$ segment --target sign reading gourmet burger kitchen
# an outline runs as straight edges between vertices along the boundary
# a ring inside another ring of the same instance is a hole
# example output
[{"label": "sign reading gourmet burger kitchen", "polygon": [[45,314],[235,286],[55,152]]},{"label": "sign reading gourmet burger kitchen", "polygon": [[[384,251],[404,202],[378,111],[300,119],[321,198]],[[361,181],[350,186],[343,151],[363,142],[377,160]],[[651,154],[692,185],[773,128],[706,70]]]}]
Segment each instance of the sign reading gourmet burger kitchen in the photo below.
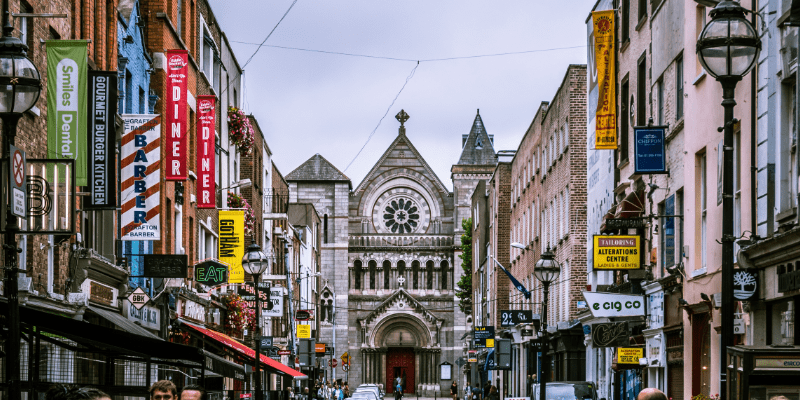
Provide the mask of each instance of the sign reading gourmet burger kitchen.
[{"label": "sign reading gourmet burger kitchen", "polygon": [[66,158],[75,160],[76,182],[77,186],[87,186],[87,146],[86,142],[87,104],[87,40],[48,40],[46,44],[47,60],[47,125],[48,131],[47,148],[48,158]]},{"label": "sign reading gourmet burger kitchen", "polygon": [[215,125],[216,109],[215,96],[208,96],[204,95],[197,98],[198,108],[197,119],[198,134],[197,141],[197,181],[196,185],[197,195],[197,208],[216,208],[215,183]]},{"label": "sign reading gourmet burger kitchen", "polygon": [[166,108],[165,112],[166,122],[166,146],[165,180],[186,180],[188,174],[187,161],[187,92],[188,70],[188,50],[167,50],[167,75]]},{"label": "sign reading gourmet burger kitchen", "polygon": [[160,220],[159,216],[161,209],[160,198],[161,134],[160,115],[123,115],[124,129],[120,159],[121,173],[121,202],[122,214],[121,218],[122,232],[121,240],[160,240]]},{"label": "sign reading gourmet burger kitchen", "polygon": [[91,209],[116,209],[117,202],[116,195],[116,166],[115,147],[116,142],[115,121],[117,102],[117,72],[103,71],[89,71],[89,115],[88,138],[89,147],[88,168],[90,197],[88,204],[84,202],[84,208]]},{"label": "sign reading gourmet burger kitchen", "polygon": [[242,266],[242,259],[245,253],[244,240],[244,210],[219,210],[219,260],[227,265],[229,269],[228,278],[228,283],[244,283],[244,270]]},{"label": "sign reading gourmet burger kitchen", "polygon": [[593,268],[600,270],[624,270],[637,269],[641,268],[640,255],[640,237],[631,235],[594,235],[593,262]]},{"label": "sign reading gourmet burger kitchen", "polygon": [[617,149],[616,127],[615,62],[615,29],[614,22],[615,10],[605,10],[592,12],[595,60],[589,60],[596,63],[598,87],[599,91],[596,113],[595,149]]}]

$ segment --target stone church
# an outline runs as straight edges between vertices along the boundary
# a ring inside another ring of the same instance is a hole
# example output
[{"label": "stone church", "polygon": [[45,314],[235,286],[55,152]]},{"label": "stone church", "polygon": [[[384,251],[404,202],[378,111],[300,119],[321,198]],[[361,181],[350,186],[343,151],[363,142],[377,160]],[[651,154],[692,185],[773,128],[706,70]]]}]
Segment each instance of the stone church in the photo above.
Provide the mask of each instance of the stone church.
[{"label": "stone church", "polygon": [[290,189],[290,201],[312,203],[322,217],[322,246],[321,250],[322,282],[319,310],[320,342],[334,345],[336,359],[347,351],[352,360],[350,372],[337,368],[335,378],[348,381],[352,389],[363,383],[383,384],[387,393],[393,393],[392,381],[402,378],[404,392],[427,396],[449,393],[450,380],[440,376],[441,364],[450,365],[452,379],[460,379],[466,327],[472,322],[459,310],[454,288],[462,274],[460,252],[461,220],[469,217],[470,195],[479,181],[489,179],[497,162],[492,137],[487,134],[479,113],[475,117],[471,130],[461,137],[462,155],[451,170],[452,193],[442,182],[412,143],[404,125],[410,116],[401,110],[396,117],[400,124],[398,135],[360,184],[354,188],[349,178],[319,154],[313,156],[286,176]]}]

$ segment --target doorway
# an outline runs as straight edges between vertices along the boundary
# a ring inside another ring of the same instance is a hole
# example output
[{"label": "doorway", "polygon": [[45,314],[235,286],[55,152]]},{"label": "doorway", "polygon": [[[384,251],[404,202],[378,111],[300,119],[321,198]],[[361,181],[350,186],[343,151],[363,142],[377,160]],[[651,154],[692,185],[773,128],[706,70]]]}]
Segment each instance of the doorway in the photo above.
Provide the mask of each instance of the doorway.
[{"label": "doorway", "polygon": [[396,384],[395,381],[399,377],[403,389],[403,393],[414,393],[415,389],[415,358],[413,348],[392,347],[387,351],[386,360],[386,393],[394,393]]}]

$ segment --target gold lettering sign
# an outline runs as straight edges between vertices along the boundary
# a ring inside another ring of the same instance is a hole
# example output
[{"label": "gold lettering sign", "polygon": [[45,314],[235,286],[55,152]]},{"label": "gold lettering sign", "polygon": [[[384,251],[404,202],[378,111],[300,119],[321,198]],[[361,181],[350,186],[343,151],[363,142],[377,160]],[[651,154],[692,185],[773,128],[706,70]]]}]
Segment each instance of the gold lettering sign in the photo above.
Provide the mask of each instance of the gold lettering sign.
[{"label": "gold lettering sign", "polygon": [[100,303],[111,305],[113,304],[113,289],[107,286],[102,285],[91,280],[90,285],[90,300]]},{"label": "gold lettering sign", "polygon": [[617,119],[615,85],[616,81],[615,68],[615,41],[614,10],[592,12],[593,23],[594,49],[599,93],[595,123],[596,127],[595,138],[595,149],[617,149],[616,126]]}]

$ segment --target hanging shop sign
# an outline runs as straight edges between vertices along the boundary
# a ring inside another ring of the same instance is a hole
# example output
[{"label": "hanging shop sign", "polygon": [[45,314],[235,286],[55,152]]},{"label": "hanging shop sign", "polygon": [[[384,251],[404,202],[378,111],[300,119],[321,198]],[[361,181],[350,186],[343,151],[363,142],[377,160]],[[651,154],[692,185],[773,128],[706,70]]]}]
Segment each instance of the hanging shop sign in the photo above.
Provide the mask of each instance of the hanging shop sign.
[{"label": "hanging shop sign", "polygon": [[629,345],[629,337],[628,322],[619,322],[617,323],[607,323],[593,324],[591,330],[593,347],[595,348],[614,347],[625,346]]},{"label": "hanging shop sign", "polygon": [[605,228],[608,230],[633,229],[642,229],[646,227],[647,222],[646,218],[636,217],[632,218],[609,218],[605,220]]},{"label": "hanging shop sign", "polygon": [[150,299],[148,295],[141,287],[137,287],[128,297],[127,299],[134,308],[138,310],[142,308]]},{"label": "hanging shop sign", "polygon": [[[261,301],[261,309],[263,317],[283,317],[283,302],[284,288],[280,286],[269,286],[264,282],[259,282],[259,297]],[[250,309],[256,309],[255,294],[255,288],[252,282],[245,282],[238,286],[237,292],[246,303]]]},{"label": "hanging shop sign", "polygon": [[161,239],[160,220],[161,205],[160,200],[161,132],[160,115],[123,115],[124,129],[120,159],[121,177],[121,201],[122,214],[121,218],[122,232],[122,240],[139,240],[152,241]]},{"label": "hanging shop sign", "polygon": [[733,297],[739,301],[748,301],[754,296],[757,290],[757,274],[756,270],[752,270],[736,269],[732,277],[733,281]]},{"label": "hanging shop sign", "polygon": [[244,283],[244,270],[241,262],[245,252],[244,241],[244,210],[219,210],[219,216],[218,232],[219,238],[219,259],[228,266],[229,270],[228,275],[228,283]]},{"label": "hanging shop sign", "polygon": [[532,337],[533,335],[533,330],[531,329],[522,329],[521,332],[521,336],[524,337]]},{"label": "hanging shop sign", "polygon": [[228,274],[228,266],[218,260],[212,259],[207,259],[195,265],[194,270],[194,277],[197,282],[207,286],[215,286],[223,284],[227,282]]},{"label": "hanging shop sign", "polygon": [[144,254],[143,259],[144,277],[153,278],[188,278],[188,255],[158,254]]},{"label": "hanging shop sign", "polygon": [[587,302],[592,315],[597,318],[604,317],[620,317],[645,316],[645,305],[644,296],[638,295],[630,295],[611,293],[583,292],[583,295]]},{"label": "hanging shop sign", "polygon": [[198,109],[197,118],[197,144],[196,155],[197,157],[196,168],[198,172],[196,185],[197,195],[197,208],[216,208],[215,165],[215,138],[216,116],[216,96],[204,95],[197,98]]},{"label": "hanging shop sign", "polygon": [[116,209],[116,158],[115,154],[116,142],[115,120],[117,103],[117,71],[89,71],[89,121],[87,142],[89,146],[88,167],[89,201],[84,204],[84,208],[91,209]]},{"label": "hanging shop sign", "polygon": [[167,50],[167,78],[165,120],[167,125],[165,135],[166,140],[165,179],[170,180],[185,181],[188,174],[187,159],[187,108],[188,50]]},{"label": "hanging shop sign", "polygon": [[473,328],[474,348],[494,348],[495,326],[477,326]]},{"label": "hanging shop sign", "polygon": [[297,332],[297,338],[302,339],[310,339],[311,337],[311,325],[299,324],[296,325],[297,328],[296,330]]},{"label": "hanging shop sign", "polygon": [[621,347],[617,349],[617,364],[632,364],[639,365],[639,359],[644,357],[644,348],[635,348]]},{"label": "hanging shop sign", "polygon": [[8,171],[9,195],[8,203],[12,215],[22,218],[25,218],[27,214],[27,185],[25,185],[26,177],[26,157],[25,152],[13,145],[9,145],[10,151],[10,159],[7,160],[6,169]]},{"label": "hanging shop sign", "polygon": [[86,279],[81,286],[82,293],[89,293],[89,300],[93,302],[114,307],[117,306],[118,289],[115,288],[90,279]]},{"label": "hanging shop sign", "polygon": [[648,295],[648,301],[647,306],[649,322],[649,329],[657,329],[664,326],[664,292],[656,292]]},{"label": "hanging shop sign", "polygon": [[46,44],[47,62],[47,125],[48,138],[47,142],[48,158],[59,159],[67,158],[75,160],[77,186],[87,186],[87,115],[87,50],[88,42],[84,40],[47,40]]},{"label": "hanging shop sign", "polygon": [[326,353],[326,344],[324,343],[315,343],[315,353]]},{"label": "hanging shop sign", "polygon": [[501,327],[510,327],[515,326],[519,324],[524,324],[533,322],[534,317],[532,311],[528,310],[501,310],[500,315],[501,323]]},{"label": "hanging shop sign", "polygon": [[206,308],[204,305],[188,299],[182,298],[181,297],[182,307],[178,309],[181,311],[180,316],[199,322],[206,323]]},{"label": "hanging shop sign", "polygon": [[140,308],[136,308],[130,301],[127,306],[123,306],[124,313],[128,320],[137,323],[146,328],[154,330],[160,330],[161,325],[160,310],[156,307],[145,305]]},{"label": "hanging shop sign", "polygon": [[[50,235],[62,235],[75,234],[75,207],[76,203],[75,188],[75,160],[67,159],[24,159],[24,187],[28,191],[24,199],[26,212],[16,214],[23,214],[25,218],[17,218],[18,228],[17,234]],[[6,216],[11,212],[10,208],[21,207],[17,202],[0,201],[0,232],[4,232],[6,225]],[[22,161],[23,153],[15,157],[12,153],[12,158],[16,158],[16,167],[12,159],[10,177],[12,192],[20,177],[19,171],[14,175],[13,170],[23,165]],[[20,200],[18,194],[14,194],[16,200]],[[7,160],[3,160],[3,165],[8,165]]]},{"label": "hanging shop sign", "polygon": [[616,105],[615,82],[616,78],[615,69],[615,37],[614,10],[605,10],[592,12],[594,40],[594,51],[599,92],[596,116],[595,149],[617,149],[616,126]]},{"label": "hanging shop sign", "polygon": [[665,143],[665,135],[666,127],[662,126],[654,126],[652,127],[634,127],[634,162],[635,174],[667,174]]},{"label": "hanging shop sign", "polygon": [[593,268],[599,270],[628,270],[641,268],[640,251],[640,237],[628,235],[594,235],[593,260]]},{"label": "hanging shop sign", "polygon": [[296,313],[295,320],[300,321],[305,321],[314,320],[313,311],[314,310],[297,310]]}]

